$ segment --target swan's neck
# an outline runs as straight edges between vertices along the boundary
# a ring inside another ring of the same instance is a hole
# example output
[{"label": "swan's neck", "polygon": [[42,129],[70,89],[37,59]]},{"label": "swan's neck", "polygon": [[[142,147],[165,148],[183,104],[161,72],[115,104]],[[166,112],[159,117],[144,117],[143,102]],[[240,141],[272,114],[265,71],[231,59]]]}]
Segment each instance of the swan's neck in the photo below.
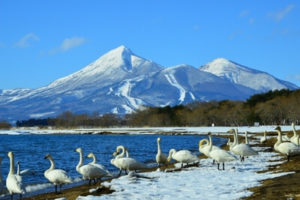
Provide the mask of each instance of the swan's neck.
[{"label": "swan's neck", "polygon": [[171,149],[169,152],[169,154],[167,160],[170,161],[172,157],[173,154],[177,152],[176,151],[175,149]]},{"label": "swan's neck", "polygon": [[126,157],[129,158],[129,154],[128,150],[125,150]]},{"label": "swan's neck", "polygon": [[160,142],[158,139],[157,144],[157,152],[160,153],[161,153],[161,149]]},{"label": "swan's neck", "polygon": [[213,150],[212,149],[212,138],[210,134],[209,136],[209,151]]},{"label": "swan's neck", "polygon": [[92,163],[95,164],[97,163],[97,159],[95,155],[92,155],[93,160]]},{"label": "swan's neck", "polygon": [[50,168],[47,170],[51,170],[55,169],[55,164],[52,158],[49,158],[50,164]]},{"label": "swan's neck", "polygon": [[236,139],[236,145],[239,144],[238,133],[239,132],[235,131]]},{"label": "swan's neck", "polygon": [[237,139],[236,132],[233,132],[233,139],[234,137],[233,142],[231,145],[232,147],[236,145],[237,144],[237,140],[236,137]]},{"label": "swan's neck", "polygon": [[18,161],[17,166],[17,174],[20,175],[20,163]]},{"label": "swan's neck", "polygon": [[292,127],[293,129],[294,137],[297,137],[297,134],[294,123]]},{"label": "swan's neck", "polygon": [[81,151],[80,150],[79,155],[80,155],[79,162],[76,167],[76,170],[79,171],[79,169],[83,164],[83,155]]},{"label": "swan's neck", "polygon": [[124,157],[126,151],[124,146],[119,147],[121,148],[122,152],[120,155],[122,155],[119,157]]},{"label": "swan's neck", "polygon": [[277,130],[278,135],[276,144],[275,145],[277,144],[278,146],[281,142],[282,144],[282,135],[280,130]]},{"label": "swan's neck", "polygon": [[248,139],[247,134],[248,136],[247,130],[245,133],[245,144],[248,144]]},{"label": "swan's neck", "polygon": [[9,175],[13,175],[14,173],[15,168],[14,167],[14,158],[13,153],[10,157],[10,168],[8,176]]}]

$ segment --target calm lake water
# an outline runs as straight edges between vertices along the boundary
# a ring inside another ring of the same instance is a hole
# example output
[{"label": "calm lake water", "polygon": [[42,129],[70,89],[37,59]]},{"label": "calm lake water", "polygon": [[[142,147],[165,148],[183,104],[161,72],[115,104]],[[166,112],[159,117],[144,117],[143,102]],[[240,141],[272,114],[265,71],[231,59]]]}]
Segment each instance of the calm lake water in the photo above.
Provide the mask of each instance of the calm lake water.
[{"label": "calm lake water", "polygon": [[[161,137],[161,143],[162,151],[167,155],[170,148],[175,148],[176,150],[187,149],[197,155],[199,154],[198,145],[199,140],[207,136],[191,136],[151,135],[0,135],[0,154],[3,158],[2,165],[2,174],[5,181],[9,168],[9,160],[6,154],[10,151],[14,152],[15,158],[15,163],[20,160],[21,166],[21,170],[26,169],[30,169],[35,171],[35,176],[27,176],[23,178],[25,184],[35,185],[47,182],[43,174],[46,169],[50,166],[49,161],[44,159],[44,156],[49,153],[51,154],[56,164],[56,167],[66,170],[72,178],[80,177],[75,168],[79,160],[79,154],[73,150],[79,147],[82,148],[85,156],[92,152],[97,156],[98,162],[104,165],[107,169],[113,173],[117,172],[116,168],[109,163],[112,158],[112,154],[118,145],[123,145],[129,148],[130,157],[132,157],[139,161],[143,162],[150,166],[155,166],[155,157],[157,150],[156,138]],[[227,139],[214,137],[214,145],[220,145],[225,143]],[[84,164],[89,162],[92,160],[85,157]]]}]

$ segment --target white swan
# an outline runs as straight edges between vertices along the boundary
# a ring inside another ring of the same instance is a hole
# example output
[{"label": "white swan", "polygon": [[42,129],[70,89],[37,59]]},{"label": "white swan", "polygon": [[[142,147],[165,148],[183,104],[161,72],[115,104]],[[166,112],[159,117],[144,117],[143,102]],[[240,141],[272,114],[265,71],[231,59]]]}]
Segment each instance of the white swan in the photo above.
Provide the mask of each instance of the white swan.
[{"label": "white swan", "polygon": [[248,144],[249,146],[248,135],[248,131],[245,131],[244,138],[245,136],[245,144]]},{"label": "white swan", "polygon": [[225,169],[225,165],[224,163],[227,162],[231,161],[236,160],[236,158],[226,151],[222,149],[218,148],[213,149],[213,145],[211,133],[210,132],[208,133],[209,139],[209,149],[208,149],[210,157],[214,160],[216,160],[218,164],[218,169],[219,171],[219,167],[220,163],[223,163],[223,169],[224,171]]},{"label": "white swan", "polygon": [[293,135],[290,139],[291,142],[297,145],[299,145],[299,136],[296,131],[295,126],[294,122],[293,124],[292,122],[292,127],[294,135],[293,133]]},{"label": "white swan", "polygon": [[109,171],[105,168],[106,167],[101,164],[97,163],[97,159],[94,153],[89,153],[87,157],[90,158],[91,158],[94,160],[89,163],[90,164],[91,164],[95,166],[100,168],[106,172],[106,176],[112,176]]},{"label": "white swan", "polygon": [[171,149],[169,152],[168,158],[168,162],[170,162],[171,159],[177,160],[176,161],[181,163],[181,167],[183,167],[183,163],[187,163],[186,164],[190,163],[199,162],[200,159],[196,156],[191,153],[190,151],[186,150],[182,150],[176,151],[175,149]]},{"label": "white swan", "polygon": [[21,167],[20,168],[20,163],[21,162],[17,161],[17,174],[23,176],[35,175],[35,172],[29,169],[26,169],[21,171],[20,169]]},{"label": "white swan", "polygon": [[282,136],[281,129],[279,126],[274,129],[276,130],[278,134],[277,141],[274,145],[274,149],[279,152],[283,154],[287,155],[287,156],[288,162],[290,157],[290,156],[300,154],[300,150],[299,146],[294,144],[295,143],[287,142],[282,142]]},{"label": "white swan", "polygon": [[90,185],[92,180],[96,181],[96,179],[99,179],[105,176],[106,176],[107,172],[102,169],[91,164],[83,165],[83,153],[81,148],[78,148],[74,151],[78,152],[80,157],[79,162],[76,167],[76,171],[80,174],[81,174],[84,180],[89,180],[89,183]]},{"label": "white swan", "polygon": [[264,136],[260,138],[260,143],[265,143],[267,140],[266,133],[268,132],[264,131]]},{"label": "white swan", "polygon": [[56,194],[57,192],[57,185],[60,185],[60,191],[63,184],[72,183],[72,182],[71,178],[67,175],[66,171],[65,171],[61,169],[55,169],[55,164],[53,159],[51,155],[49,154],[47,154],[44,159],[48,159],[50,162],[50,168],[44,172],[44,174],[45,178],[49,180],[53,185],[54,183],[55,189]]},{"label": "white swan", "polygon": [[[128,151],[124,146],[120,145],[117,147],[117,151],[113,154],[117,156],[115,158],[111,160],[111,163],[115,166],[120,169],[120,171],[119,175],[121,174],[122,170],[129,171],[135,170],[133,171],[144,169],[148,167],[144,164],[135,160],[135,159],[128,157],[124,157],[125,152]],[[122,152],[120,155],[119,152],[122,151]]]},{"label": "white swan", "polygon": [[157,148],[156,161],[159,167],[162,163],[164,165],[168,163],[167,158],[167,156],[161,152],[160,140],[162,139],[158,138],[157,139]]},{"label": "white swan", "polygon": [[239,144],[238,137],[238,133],[237,129],[231,129],[230,132],[234,134],[234,139],[233,143],[230,147],[230,151],[237,155],[239,155],[241,157],[241,161],[244,161],[244,157],[247,156],[257,155],[258,153],[254,150],[247,144],[242,144],[244,143]]},{"label": "white swan", "polygon": [[[204,154],[205,156],[210,157],[209,152],[210,154],[209,148],[210,150],[210,144],[209,140],[205,139],[203,139],[199,141],[199,152]],[[219,149],[221,149],[218,146],[212,145],[212,150]]]},{"label": "white swan", "polygon": [[6,181],[6,185],[7,189],[11,196],[11,199],[13,199],[13,194],[20,194],[20,198],[22,198],[22,194],[26,193],[25,192],[23,187],[22,178],[20,175],[15,174],[14,157],[14,156],[13,152],[9,152],[8,155],[8,156],[10,160],[10,168]]}]

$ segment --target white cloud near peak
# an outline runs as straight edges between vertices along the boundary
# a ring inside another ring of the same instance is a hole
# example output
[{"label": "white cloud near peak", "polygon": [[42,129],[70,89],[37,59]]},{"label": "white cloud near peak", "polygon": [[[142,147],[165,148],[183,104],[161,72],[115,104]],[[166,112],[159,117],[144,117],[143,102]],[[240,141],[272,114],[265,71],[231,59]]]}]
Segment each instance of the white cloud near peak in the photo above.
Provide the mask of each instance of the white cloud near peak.
[{"label": "white cloud near peak", "polygon": [[86,39],[82,37],[71,37],[73,38],[68,38],[64,39],[60,46],[60,50],[63,51],[67,51],[71,49],[81,45],[86,42]]},{"label": "white cloud near peak", "polygon": [[30,46],[32,42],[37,41],[39,41],[39,37],[33,33],[29,33],[27,34],[21,38],[18,42],[15,43],[15,46],[22,48],[28,47]]}]

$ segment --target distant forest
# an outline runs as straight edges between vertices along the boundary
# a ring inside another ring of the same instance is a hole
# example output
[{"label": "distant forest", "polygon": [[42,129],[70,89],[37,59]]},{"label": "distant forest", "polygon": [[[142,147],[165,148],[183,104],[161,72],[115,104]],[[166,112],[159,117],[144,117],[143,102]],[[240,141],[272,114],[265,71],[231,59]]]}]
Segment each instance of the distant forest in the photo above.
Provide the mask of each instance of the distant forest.
[{"label": "distant forest", "polygon": [[[261,125],[290,124],[292,121],[299,125],[300,119],[300,90],[280,90],[270,91],[266,93],[253,95],[245,101],[238,101],[226,100],[220,101],[198,102],[198,101],[184,105],[160,107],[146,107],[133,113],[122,116],[111,114],[98,115],[98,113],[88,114],[77,114],[67,111],[53,118],[41,119],[33,119],[17,121],[16,127],[29,127],[33,126],[48,127],[48,126],[69,128],[76,127],[102,127],[125,126],[133,127],[156,126],[210,126],[213,124],[217,126],[233,126],[252,125],[258,121]],[[6,122],[0,122],[0,126],[11,126]]]}]

